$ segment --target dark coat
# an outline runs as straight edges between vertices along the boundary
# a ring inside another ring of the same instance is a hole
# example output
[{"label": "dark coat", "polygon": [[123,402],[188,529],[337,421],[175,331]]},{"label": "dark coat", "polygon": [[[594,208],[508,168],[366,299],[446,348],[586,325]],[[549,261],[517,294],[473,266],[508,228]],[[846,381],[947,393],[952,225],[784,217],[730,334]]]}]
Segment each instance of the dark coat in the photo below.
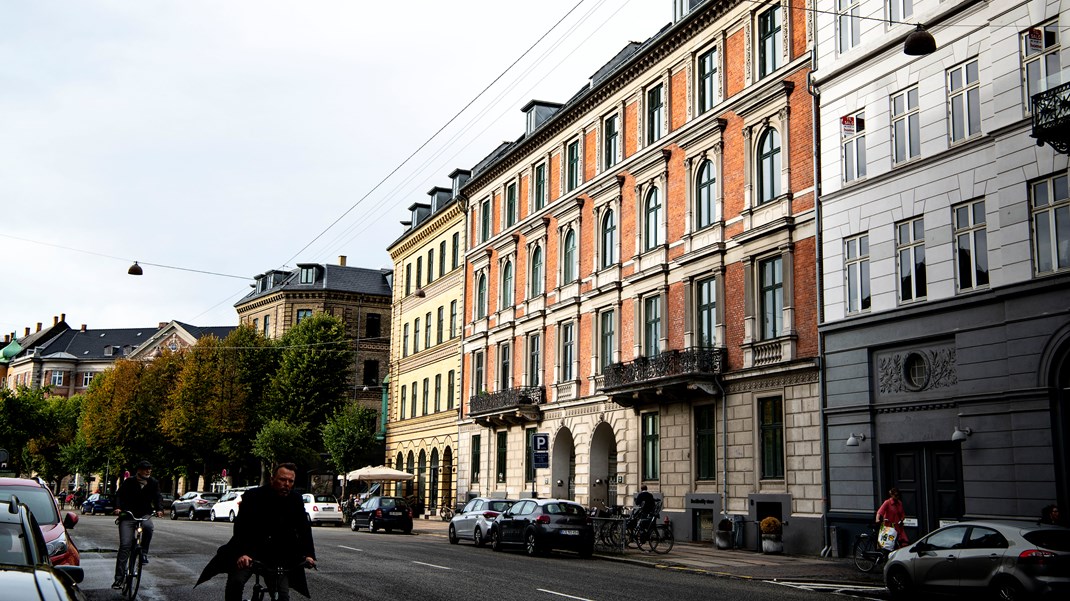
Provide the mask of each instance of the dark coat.
[{"label": "dark coat", "polygon": [[158,481],[150,476],[144,486],[140,485],[136,476],[131,476],[121,483],[118,492],[117,510],[129,511],[137,517],[141,517],[160,510],[161,495]]},{"label": "dark coat", "polygon": [[[306,557],[315,558],[315,550],[310,527],[304,509],[304,505],[300,495],[294,493],[280,498],[270,486],[262,486],[243,493],[240,511],[235,519],[233,536],[227,543],[217,549],[217,553],[204,568],[196,584],[202,583],[217,575],[232,572],[240,555],[248,555],[254,559],[270,565],[295,565]],[[289,579],[290,589],[310,598],[303,567],[290,568]]]}]

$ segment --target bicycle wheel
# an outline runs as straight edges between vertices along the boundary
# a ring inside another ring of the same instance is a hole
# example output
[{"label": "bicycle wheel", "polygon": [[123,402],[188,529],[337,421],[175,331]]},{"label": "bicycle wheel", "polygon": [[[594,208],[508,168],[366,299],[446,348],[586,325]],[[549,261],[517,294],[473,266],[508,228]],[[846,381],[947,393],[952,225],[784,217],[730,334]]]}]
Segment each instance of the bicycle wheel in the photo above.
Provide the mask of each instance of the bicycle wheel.
[{"label": "bicycle wheel", "polygon": [[136,599],[141,577],[142,567],[143,564],[140,546],[135,545],[131,550],[131,554],[128,561],[127,572],[121,592],[121,598],[131,600]]},{"label": "bicycle wheel", "polygon": [[644,546],[648,549],[649,552],[657,553],[658,549],[662,542],[661,537],[661,533],[657,526],[651,526],[645,535],[645,539],[644,543],[640,548]]},{"label": "bicycle wheel", "polygon": [[618,552],[623,551],[622,536],[621,532],[622,528],[619,523],[609,522],[603,527],[602,538],[603,544],[607,547]]},{"label": "bicycle wheel", "polygon": [[862,536],[856,540],[853,550],[853,558],[857,569],[863,572],[870,572],[876,567],[878,554],[874,540],[868,536]]},{"label": "bicycle wheel", "polygon": [[656,553],[665,554],[671,551],[674,545],[674,536],[670,525],[661,525],[657,527],[659,539],[658,545],[653,549]]}]

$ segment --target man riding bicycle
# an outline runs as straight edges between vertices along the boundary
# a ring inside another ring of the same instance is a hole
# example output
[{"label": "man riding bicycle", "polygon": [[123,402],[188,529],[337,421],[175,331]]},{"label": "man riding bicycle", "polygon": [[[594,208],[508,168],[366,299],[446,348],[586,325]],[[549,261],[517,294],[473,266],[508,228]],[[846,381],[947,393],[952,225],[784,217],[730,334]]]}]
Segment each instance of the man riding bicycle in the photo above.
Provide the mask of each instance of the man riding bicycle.
[{"label": "man riding bicycle", "polygon": [[[158,481],[151,476],[153,466],[148,460],[141,460],[135,467],[135,475],[125,479],[119,487],[117,505],[114,513],[120,516],[118,522],[120,538],[120,544],[116,559],[115,576],[112,589],[122,589],[129,557],[134,541],[137,522],[129,517],[125,512],[129,512],[137,517],[152,515],[159,517],[163,515],[160,509],[161,497]],[[141,523],[143,531],[142,538],[143,563],[148,563],[148,552],[153,532],[153,522],[149,519]]]}]

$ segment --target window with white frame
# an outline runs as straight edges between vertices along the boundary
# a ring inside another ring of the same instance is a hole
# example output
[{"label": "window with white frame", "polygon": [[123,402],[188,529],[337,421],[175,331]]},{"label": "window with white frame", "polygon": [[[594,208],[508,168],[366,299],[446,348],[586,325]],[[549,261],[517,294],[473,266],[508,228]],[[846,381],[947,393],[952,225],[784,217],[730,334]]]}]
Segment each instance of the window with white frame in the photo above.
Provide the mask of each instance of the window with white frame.
[{"label": "window with white frame", "polygon": [[643,413],[641,418],[642,429],[641,433],[643,446],[642,461],[642,480],[658,480],[660,463],[660,438],[659,413],[655,412]]},{"label": "window with white frame", "polygon": [[768,128],[759,136],[757,169],[758,191],[758,205],[773,201],[781,194],[781,146],[779,132],[773,128]]},{"label": "window with white frame", "polygon": [[424,348],[426,349],[432,347],[432,312],[427,312],[425,316],[425,327]]},{"label": "window with white frame", "polygon": [[571,381],[574,377],[573,363],[575,356],[575,326],[574,322],[571,321],[561,324],[560,333],[561,334],[560,349],[561,354],[560,363],[560,381]]},{"label": "window with white frame", "polygon": [[661,138],[663,134],[665,111],[664,86],[661,83],[647,91],[646,100],[647,133],[646,144],[651,144]]},{"label": "window with white frame", "polygon": [[699,280],[696,284],[697,296],[696,294],[697,346],[705,348],[712,348],[716,346],[716,278],[711,278]]},{"label": "window with white frame", "polygon": [[890,21],[901,21],[912,16],[913,12],[913,0],[888,0],[888,13]]},{"label": "window with white frame", "polygon": [[508,260],[503,264],[502,271],[501,298],[501,308],[507,309],[513,306],[514,302],[514,272],[512,260]]},{"label": "window with white frame", "polygon": [[416,285],[417,289],[421,288],[423,283],[422,276],[423,271],[422,268],[422,257],[417,257],[416,266]]},{"label": "window with white frame", "polygon": [[315,279],[315,267],[302,267],[300,270],[300,284],[310,284],[314,283]]},{"label": "window with white frame", "polygon": [[784,43],[782,31],[782,15],[781,4],[777,4],[760,13],[758,17],[758,71],[759,79],[770,75],[781,66],[784,47]]},{"label": "window with white frame", "polygon": [[440,277],[447,272],[446,263],[446,240],[441,240],[439,247],[439,273]]},{"label": "window with white frame", "polygon": [[422,384],[422,396],[421,415],[429,415],[429,410],[430,382],[429,378],[424,378]]},{"label": "window with white frame", "polygon": [[546,163],[541,163],[534,168],[534,196],[533,200],[534,206],[534,210],[538,211],[544,207],[546,203]]},{"label": "window with white frame", "polygon": [[498,390],[505,390],[512,387],[512,373],[511,362],[512,356],[510,343],[501,343],[498,348],[499,363],[498,376]]},{"label": "window with white frame", "polygon": [[529,299],[543,294],[544,288],[543,254],[541,246],[536,245],[532,250],[530,261],[530,267],[529,272],[530,276],[529,295]]},{"label": "window with white frame", "polygon": [[980,133],[981,125],[978,68],[978,60],[974,59],[948,70],[947,75],[949,132],[952,142],[956,142]]},{"label": "window with white frame", "polygon": [[457,336],[458,332],[457,328],[458,324],[458,300],[453,300],[450,305],[450,317],[449,330],[451,339]]},{"label": "window with white frame", "polygon": [[954,229],[958,287],[962,291],[986,287],[989,283],[989,269],[987,253],[987,239],[985,201],[981,199],[960,204],[953,208],[953,225]]},{"label": "window with white frame", "polygon": [[702,229],[712,225],[717,221],[716,206],[716,177],[713,162],[707,159],[700,164],[697,174],[695,191],[696,207],[696,221],[697,229]]},{"label": "window with white frame", "polygon": [[660,234],[660,230],[662,206],[658,189],[652,187],[647,194],[644,204],[644,250],[648,251],[653,249],[661,243]]},{"label": "window with white frame", "polygon": [[599,357],[599,373],[604,373],[606,367],[613,363],[615,344],[616,323],[615,319],[616,315],[614,310],[606,310],[599,313],[599,345],[598,349]]},{"label": "window with white frame", "polygon": [[444,306],[439,306],[437,310],[436,331],[436,344],[440,344],[443,342],[444,330]]},{"label": "window with white frame", "polygon": [[1067,174],[1063,173],[1033,183],[1031,187],[1031,203],[1036,271],[1039,275],[1070,269],[1070,197]]},{"label": "window with white frame", "polygon": [[605,269],[617,263],[617,230],[614,210],[607,208],[601,220],[601,229],[600,233],[601,243],[601,267]]},{"label": "window with white frame", "polygon": [[434,402],[434,412],[438,412],[441,411],[442,378],[441,374],[436,374],[435,377]]},{"label": "window with white frame", "polygon": [[563,243],[562,254],[563,258],[562,275],[563,273],[562,283],[567,284],[572,283],[577,278],[577,247],[575,229],[569,228],[566,232]]},{"label": "window with white frame", "polygon": [[412,396],[410,408],[410,418],[415,418],[417,415],[418,395],[417,382],[413,381],[411,384],[411,390]]},{"label": "window with white frame", "polygon": [[407,416],[407,386],[403,384],[400,388],[399,419],[405,419]]},{"label": "window with white frame", "polygon": [[485,317],[487,313],[487,281],[485,273],[480,273],[477,279],[476,315],[477,320]]},{"label": "window with white frame", "polygon": [[505,227],[510,227],[516,222],[517,216],[517,192],[516,183],[515,182],[507,184],[505,191]]},{"label": "window with white frame", "polygon": [[698,57],[698,114],[702,114],[712,109],[719,100],[717,76],[718,68],[718,57],[717,48],[713,48]]},{"label": "window with white frame", "polygon": [[94,376],[94,372],[83,372],[82,377],[82,387],[85,388],[89,387]]},{"label": "window with white frame", "polygon": [[460,248],[459,233],[454,233],[452,236],[452,246],[451,269],[455,269],[459,267],[460,255]]},{"label": "window with white frame", "polygon": [[844,181],[848,182],[865,177],[867,170],[865,126],[865,114],[863,110],[854,114],[841,118],[841,131]]},{"label": "window with white frame", "polygon": [[844,262],[846,295],[846,310],[848,314],[869,311],[871,302],[869,267],[868,233],[858,235],[844,240],[845,252]]},{"label": "window with white frame", "polygon": [[643,299],[643,354],[647,357],[652,357],[657,356],[660,352],[660,340],[662,333],[661,306],[661,298],[657,294]]},{"label": "window with white frame", "polygon": [[63,386],[64,378],[64,371],[53,370],[51,374],[51,386]]},{"label": "window with white frame", "polygon": [[414,321],[413,342],[413,354],[419,352],[420,348],[419,348],[421,333],[421,327],[420,318],[416,317]]},{"label": "window with white frame", "polygon": [[409,324],[405,323],[403,327],[402,355],[402,357],[407,357],[409,354]]},{"label": "window with white frame", "polygon": [[861,27],[860,10],[861,0],[837,0],[838,51],[844,53],[860,44],[860,31]]},{"label": "window with white frame", "polygon": [[527,338],[528,346],[528,370],[527,377],[529,386],[542,386],[541,334],[532,334]]},{"label": "window with white frame", "polygon": [[618,154],[620,134],[619,129],[618,116],[614,114],[605,118],[603,125],[603,160],[604,170],[607,170],[616,164]]},{"label": "window with white frame", "polygon": [[472,392],[476,394],[486,391],[485,372],[485,354],[483,350],[473,352],[473,362],[472,373],[473,381]]},{"label": "window with white frame", "polygon": [[901,163],[920,155],[920,121],[918,101],[918,88],[915,86],[896,94],[891,97],[892,113],[893,163]]},{"label": "window with white frame", "polygon": [[480,242],[485,242],[490,239],[491,225],[491,201],[489,198],[482,201],[480,208],[480,225],[479,236]]},{"label": "window with white frame", "polygon": [[434,248],[428,250],[427,273],[427,282],[428,284],[432,283],[433,279],[434,265]]},{"label": "window with white frame", "polygon": [[760,332],[762,340],[770,340],[778,337],[783,327],[784,287],[783,260],[781,255],[767,259],[758,262],[759,274],[759,296]]},{"label": "window with white frame", "polygon": [[916,218],[901,222],[896,226],[897,238],[896,236],[897,264],[899,274],[900,302],[910,302],[925,298],[927,292],[924,235],[924,218]]},{"label": "window with white frame", "polygon": [[310,309],[299,309],[296,313],[296,322],[300,323],[304,320],[312,317],[313,311]]},{"label": "window with white frame", "polygon": [[570,191],[575,189],[579,186],[580,180],[580,170],[579,141],[575,140],[567,144],[566,151],[566,191]]},{"label": "window with white frame", "polygon": [[761,479],[784,479],[784,458],[785,452],[784,441],[783,404],[781,397],[776,397],[759,399],[758,406],[760,423],[761,455]]},{"label": "window with white frame", "polygon": [[1032,96],[1047,89],[1048,78],[1060,74],[1060,47],[1057,22],[1050,22],[1026,31],[1021,35],[1023,72],[1026,96],[1026,111],[1031,111],[1031,100]]}]

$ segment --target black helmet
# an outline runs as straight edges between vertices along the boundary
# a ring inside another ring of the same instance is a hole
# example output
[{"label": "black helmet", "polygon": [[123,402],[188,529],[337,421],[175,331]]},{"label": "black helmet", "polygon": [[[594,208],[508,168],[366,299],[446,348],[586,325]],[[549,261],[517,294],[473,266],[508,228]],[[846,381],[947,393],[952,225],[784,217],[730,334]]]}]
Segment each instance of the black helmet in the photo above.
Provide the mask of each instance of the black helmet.
[{"label": "black helmet", "polygon": [[135,469],[152,469],[153,465],[147,460],[143,459],[135,465]]}]

